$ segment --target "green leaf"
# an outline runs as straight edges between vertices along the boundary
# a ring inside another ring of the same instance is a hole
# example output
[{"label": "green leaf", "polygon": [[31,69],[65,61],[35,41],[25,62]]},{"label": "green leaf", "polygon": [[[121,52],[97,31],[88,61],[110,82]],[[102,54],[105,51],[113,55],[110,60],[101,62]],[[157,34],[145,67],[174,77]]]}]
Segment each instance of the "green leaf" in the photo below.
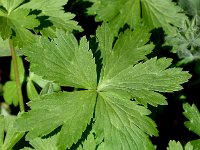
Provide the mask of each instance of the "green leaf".
[{"label": "green leaf", "polygon": [[142,13],[143,19],[146,25],[150,27],[151,29],[153,28],[157,28],[162,27],[167,34],[171,34],[172,35],[176,34],[176,28],[174,27],[182,27],[186,17],[184,13],[180,13],[182,12],[181,8],[174,3],[170,0],[158,0],[160,1],[154,0],[141,0],[142,6]]},{"label": "green leaf", "polygon": [[[44,139],[40,138],[36,138],[32,140],[30,140],[31,147],[32,146],[33,146],[35,150],[48,150],[46,149],[51,150],[58,150],[58,148],[56,144],[57,144],[58,135],[54,135],[54,136],[47,138],[42,138]],[[28,147],[21,149],[23,150],[33,150],[30,148],[26,148]]]},{"label": "green leaf", "polygon": [[200,139],[196,140],[194,140],[190,141],[190,142],[194,148],[196,150],[198,150],[200,147]]},{"label": "green leaf", "polygon": [[[126,30],[125,33],[119,35],[119,37],[114,46],[112,50],[112,48],[113,36],[111,32],[109,32],[108,26],[106,23],[105,25],[101,25],[103,26],[97,30],[97,38],[101,41],[100,44],[100,50],[101,50],[104,64],[103,67],[104,68],[103,72],[104,74],[102,75],[104,80],[105,80],[114,76],[122,71],[127,68],[133,65],[146,58],[145,55],[149,54],[155,46],[153,44],[149,44],[145,45],[149,40],[150,34],[148,33],[148,29],[144,27],[140,27],[136,28],[132,33],[130,30]],[[104,47],[102,46],[101,45],[104,45]],[[104,60],[105,57],[106,60]],[[102,33],[99,32],[101,31]],[[106,39],[108,38],[109,40]]]},{"label": "green leaf", "polygon": [[[183,89],[180,85],[188,80],[192,76],[178,68],[169,68],[172,60],[164,58],[159,59],[155,58],[148,60],[145,56],[150,53],[153,48],[153,44],[147,44],[150,36],[146,27],[139,26],[133,30],[128,30],[119,36],[114,43],[113,36],[108,24],[103,24],[97,31],[98,47],[91,50],[98,51],[101,55],[102,63],[102,68],[96,67],[92,52],[89,50],[88,43],[85,37],[81,38],[79,44],[73,35],[67,32],[61,31],[57,31],[57,38],[51,40],[44,38],[39,38],[37,45],[33,44],[25,50],[25,54],[28,58],[31,64],[31,70],[45,79],[56,82],[61,86],[71,86],[81,91],[66,92],[62,92],[44,95],[36,100],[29,103],[31,110],[17,119],[17,129],[20,131],[29,131],[27,135],[27,139],[33,139],[37,137],[41,137],[50,133],[58,127],[61,127],[57,143],[60,149],[72,148],[73,143],[78,144],[84,137],[87,125],[90,124],[94,133],[94,137],[87,137],[88,143],[92,148],[97,143],[97,149],[132,150],[155,149],[148,136],[157,136],[158,134],[155,123],[147,116],[151,113],[147,108],[148,104],[155,106],[162,104],[166,104],[165,97],[158,92],[171,92]],[[97,76],[101,77],[97,84]],[[80,148],[84,148],[84,143]]]},{"label": "green leaf", "polygon": [[98,46],[101,50],[101,55],[103,59],[103,66],[107,64],[108,64],[110,55],[112,51],[113,42],[114,38],[114,36],[108,25],[108,24],[103,23],[101,27],[99,27],[96,31],[96,35],[98,39],[99,44],[98,45]]},{"label": "green leaf", "polygon": [[[76,143],[81,136],[83,131],[86,129],[87,124],[89,124],[91,119],[93,115],[94,107],[95,103],[96,93],[91,91],[84,91],[80,92],[63,92],[46,95],[36,101],[32,101],[30,104],[32,110],[27,113],[22,114],[18,119],[16,125],[19,131],[30,131],[27,135],[27,139],[32,139],[36,137],[46,135],[58,127],[62,125],[58,141],[58,144],[61,149],[68,148],[74,143]],[[37,123],[34,122],[37,120]]]},{"label": "green leaf", "polygon": [[[24,136],[24,132],[17,132],[13,125],[15,121],[15,117],[11,116],[1,116],[0,114],[0,150],[7,150],[12,149],[15,144]],[[6,136],[4,138],[4,132],[6,132]]]},{"label": "green leaf", "polygon": [[14,106],[18,106],[19,100],[18,94],[17,91],[16,82],[14,81],[7,81],[3,87],[3,96],[6,103],[10,105],[13,104]]},{"label": "green leaf", "polygon": [[[154,0],[120,0],[116,1],[108,0],[87,0],[95,3],[88,9],[88,13],[91,15],[96,15],[95,19],[97,20],[95,21],[100,21],[109,22],[109,24],[112,30],[115,34],[115,36],[118,32],[120,28],[121,28],[126,24],[127,24],[132,28],[136,27],[139,23],[140,25],[141,20],[143,20],[144,24],[150,28],[151,29],[155,28],[164,27],[163,28],[167,34],[171,34],[174,35],[176,27],[180,27],[183,25],[183,21],[187,18],[186,17],[181,11],[180,7],[176,6],[175,3],[171,2],[171,0],[158,0],[160,1]],[[142,13],[142,18],[141,16]]]},{"label": "green leaf", "polygon": [[82,38],[79,45],[75,38],[71,33],[65,33],[61,31],[57,31],[57,37],[51,42],[45,38],[40,38],[36,45],[34,44],[25,51],[25,53],[32,64],[30,70],[39,75],[44,76],[44,78],[48,80],[53,81],[61,86],[70,86],[78,88],[95,89],[97,84],[96,73],[96,68],[92,54],[92,53],[89,49],[89,45],[85,37]]},{"label": "green leaf", "polygon": [[7,11],[9,14],[11,12],[18,7],[20,7],[18,6],[24,2],[24,0],[1,0],[1,3],[0,3]]},{"label": "green leaf", "polygon": [[48,82],[41,91],[40,94],[41,95],[50,94],[54,92],[53,84],[50,82]]},{"label": "green leaf", "polygon": [[29,77],[29,79],[38,85],[42,88],[43,88],[48,84],[49,84],[50,81],[53,86],[54,91],[60,91],[60,86],[59,85],[48,80],[46,80],[42,79],[42,77],[37,75],[32,72],[30,72]]},{"label": "green leaf", "polygon": [[138,104],[129,100],[129,96],[124,96],[120,95],[115,92],[101,92],[97,100],[97,104],[95,112],[96,118],[94,130],[96,131],[97,137],[104,137],[104,144],[105,149],[117,149],[115,150],[122,149],[124,150],[129,149],[147,149],[149,150],[154,149],[151,143],[146,134],[153,135],[158,135],[155,123],[148,117],[144,115],[150,115],[150,111],[141,106],[137,105]]},{"label": "green leaf", "polygon": [[94,135],[91,133],[87,136],[87,138],[83,143],[83,144],[79,146],[77,150],[95,150],[97,145]]},{"label": "green leaf", "polygon": [[29,78],[26,86],[27,94],[27,95],[30,101],[31,100],[38,98],[39,95],[33,83]]},{"label": "green leaf", "polygon": [[74,14],[68,13],[64,13],[64,9],[63,6],[69,1],[67,0],[57,0],[55,4],[55,0],[32,0],[21,7],[35,10],[39,10],[42,12],[37,16],[48,16],[48,20],[52,23],[53,23],[53,27],[45,28],[44,27],[45,31],[40,31],[44,34],[51,35],[52,29],[54,29],[56,27],[58,29],[62,29],[66,31],[73,31],[74,29],[77,30],[82,31],[82,27],[78,26],[76,21],[72,20],[75,16]]},{"label": "green leaf", "polygon": [[[127,92],[131,94],[133,98],[137,100],[142,101],[142,104],[146,102],[152,104],[152,105],[161,104],[167,104],[164,100],[165,98],[159,94],[154,92],[154,91],[165,92],[169,92],[181,90],[183,88],[179,85],[183,83],[191,77],[187,72],[182,72],[180,68],[173,68],[165,69],[168,68],[171,64],[171,59],[162,58],[160,59],[152,58],[154,59],[147,60],[146,62],[137,64],[133,67],[131,66],[128,68],[120,72],[113,77],[107,78],[108,79],[102,81],[98,86],[98,91],[114,91],[119,92],[119,91],[127,93]],[[149,99],[151,98],[155,97],[154,102],[153,101]],[[147,97],[149,93],[150,97]]]},{"label": "green leaf", "polygon": [[182,147],[181,143],[179,141],[177,142],[173,140],[172,139],[169,143],[169,148],[168,146],[167,150],[195,150],[193,147],[189,141],[185,146],[186,147]]},{"label": "green leaf", "polygon": [[35,15],[29,15],[30,10],[21,8],[18,6],[24,1],[22,0],[13,0],[9,1],[5,0],[2,0],[1,4],[0,5],[3,9],[0,9],[0,34],[1,36],[4,40],[13,37],[14,39],[15,45],[23,46],[23,44],[28,43],[30,44],[35,41],[34,40],[33,34],[28,30],[33,29],[39,25],[39,23]]},{"label": "green leaf", "polygon": [[187,121],[184,123],[187,128],[191,131],[192,131],[198,135],[200,136],[200,114],[197,108],[194,104],[191,107],[189,104],[185,104],[183,105],[184,111],[184,113],[183,113],[186,118],[190,120],[188,121]]},{"label": "green leaf", "polygon": [[178,141],[179,142],[174,141],[170,141],[169,144],[169,148],[168,146],[167,150],[183,150],[183,148],[180,142]]}]

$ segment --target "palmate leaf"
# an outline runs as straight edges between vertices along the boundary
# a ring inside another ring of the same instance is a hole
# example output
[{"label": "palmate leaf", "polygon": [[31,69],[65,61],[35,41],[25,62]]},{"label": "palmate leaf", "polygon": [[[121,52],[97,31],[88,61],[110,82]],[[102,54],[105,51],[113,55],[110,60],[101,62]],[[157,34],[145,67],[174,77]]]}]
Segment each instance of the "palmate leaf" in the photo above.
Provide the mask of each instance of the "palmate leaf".
[{"label": "palmate leaf", "polygon": [[[93,6],[88,9],[88,13],[91,15],[96,15],[95,19],[97,20],[95,21],[100,21],[109,22],[110,26],[116,35],[118,33],[119,29],[123,27],[126,23],[127,24],[132,28],[136,27],[139,23],[140,25],[141,20],[143,20],[145,25],[146,25],[151,29],[160,27],[164,27],[163,28],[167,34],[171,34],[172,35],[174,34],[176,29],[174,26],[179,27],[181,27],[186,17],[183,13],[180,13],[181,11],[180,7],[176,6],[175,3],[171,2],[171,0],[158,0],[160,1],[154,0],[119,0],[115,1],[111,0],[87,0],[93,2]],[[142,13],[142,18],[141,16]]]},{"label": "palmate leaf", "polygon": [[0,12],[0,34],[1,36],[4,40],[10,38],[12,35],[16,35],[14,36],[15,40],[15,44],[18,45],[22,46],[24,42],[25,41],[30,44],[31,43],[34,41],[33,35],[29,30],[29,29],[33,29],[39,25],[39,21],[37,20],[35,15],[29,15],[30,10],[28,9],[26,9],[20,8],[20,4],[24,1],[22,0],[1,0],[0,7],[1,7]]},{"label": "palmate leaf", "polygon": [[[164,58],[160,59],[154,58],[142,63],[146,58],[146,55],[150,53],[154,46],[148,43],[149,36],[148,31],[145,26],[136,28],[134,31],[128,30],[121,34],[113,46],[113,35],[108,24],[103,24],[97,31],[98,50],[100,50],[103,64],[100,75],[100,80],[97,81],[98,73],[92,53],[89,49],[87,40],[84,36],[78,43],[72,34],[61,31],[56,31],[57,37],[50,41],[44,38],[40,38],[37,43],[32,45],[26,49],[25,53],[31,63],[31,70],[41,76],[45,79],[52,80],[62,86],[71,86],[82,91],[66,92],[62,92],[44,95],[40,99],[32,101],[29,105],[32,109],[28,112],[22,114],[18,119],[15,125],[21,131],[29,131],[27,135],[27,139],[31,140],[48,134],[61,125],[61,128],[58,143],[60,149],[70,148],[72,144],[77,142],[81,138],[82,132],[86,131],[86,126],[90,123],[94,132],[94,139],[88,136],[89,143],[94,146],[96,141],[98,149],[134,150],[141,150],[146,149],[150,150],[155,149],[147,136],[158,136],[156,125],[148,116],[150,112],[147,108],[147,104],[155,106],[162,104],[166,104],[165,97],[158,92],[170,92],[180,90],[181,88],[180,84],[187,81],[191,76],[186,72],[182,72],[180,68],[168,68],[171,63],[171,59]],[[79,149],[84,148],[84,143]]]}]

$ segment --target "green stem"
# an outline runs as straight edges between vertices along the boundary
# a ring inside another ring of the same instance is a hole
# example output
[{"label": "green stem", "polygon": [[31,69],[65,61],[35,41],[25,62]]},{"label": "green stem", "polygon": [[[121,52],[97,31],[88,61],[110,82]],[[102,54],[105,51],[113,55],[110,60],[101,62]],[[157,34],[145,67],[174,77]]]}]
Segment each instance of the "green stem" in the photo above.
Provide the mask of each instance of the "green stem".
[{"label": "green stem", "polygon": [[19,73],[17,61],[17,58],[15,50],[13,44],[13,42],[10,38],[9,40],[9,44],[11,52],[13,62],[14,70],[16,84],[17,92],[19,99],[19,101],[20,111],[24,111],[25,110],[24,105],[23,97],[21,87]]}]

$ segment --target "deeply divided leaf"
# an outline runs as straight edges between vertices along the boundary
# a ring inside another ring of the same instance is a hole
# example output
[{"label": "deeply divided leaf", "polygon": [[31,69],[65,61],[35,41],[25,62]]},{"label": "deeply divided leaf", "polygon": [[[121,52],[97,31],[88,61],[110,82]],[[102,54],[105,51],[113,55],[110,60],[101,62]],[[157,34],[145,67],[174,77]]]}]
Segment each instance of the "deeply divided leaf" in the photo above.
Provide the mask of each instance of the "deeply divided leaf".
[{"label": "deeply divided leaf", "polygon": [[[96,146],[97,149],[133,150],[154,149],[154,148],[148,137],[158,135],[156,124],[147,116],[151,113],[147,108],[148,104],[155,106],[162,104],[166,104],[165,97],[160,92],[172,92],[182,89],[180,85],[189,79],[190,75],[179,68],[169,68],[171,64],[171,59],[162,58],[160,59],[155,58],[147,60],[146,55],[150,53],[154,46],[148,43],[149,37],[148,29],[144,26],[135,28],[134,31],[128,30],[118,36],[114,43],[114,36],[108,24],[103,24],[97,31],[98,52],[101,54],[102,68],[98,68],[95,63],[95,59],[85,37],[81,38],[79,43],[71,33],[60,31],[55,32],[57,37],[51,40],[44,38],[39,38],[36,45],[34,44],[27,48],[25,52],[31,64],[31,71],[41,76],[62,86],[70,86],[75,88],[79,91],[67,92],[61,92],[44,95],[30,103],[31,110],[21,115],[18,119],[16,124],[18,130],[29,131],[26,138],[30,140],[37,137],[41,137],[50,133],[57,128],[61,127],[57,143],[59,149],[64,149],[69,148],[74,144],[79,144],[76,142],[84,142],[79,145],[79,149],[84,149],[89,145]],[[86,128],[89,123],[92,128],[92,135],[87,135]],[[86,137],[82,137],[83,131],[86,135]],[[100,81],[97,80],[97,76],[100,76]],[[101,69],[100,73],[96,70]]]}]

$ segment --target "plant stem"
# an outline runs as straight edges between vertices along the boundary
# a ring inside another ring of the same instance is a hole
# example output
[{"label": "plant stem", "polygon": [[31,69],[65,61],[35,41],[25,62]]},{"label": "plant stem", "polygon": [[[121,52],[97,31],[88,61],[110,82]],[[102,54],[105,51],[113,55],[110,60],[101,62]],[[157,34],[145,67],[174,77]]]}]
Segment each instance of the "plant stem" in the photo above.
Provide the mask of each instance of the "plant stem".
[{"label": "plant stem", "polygon": [[16,84],[17,92],[19,99],[19,101],[20,111],[24,111],[25,110],[24,105],[23,97],[21,87],[20,81],[19,72],[17,61],[17,58],[13,43],[12,39],[9,39],[9,44],[11,52],[13,62],[14,70]]}]

